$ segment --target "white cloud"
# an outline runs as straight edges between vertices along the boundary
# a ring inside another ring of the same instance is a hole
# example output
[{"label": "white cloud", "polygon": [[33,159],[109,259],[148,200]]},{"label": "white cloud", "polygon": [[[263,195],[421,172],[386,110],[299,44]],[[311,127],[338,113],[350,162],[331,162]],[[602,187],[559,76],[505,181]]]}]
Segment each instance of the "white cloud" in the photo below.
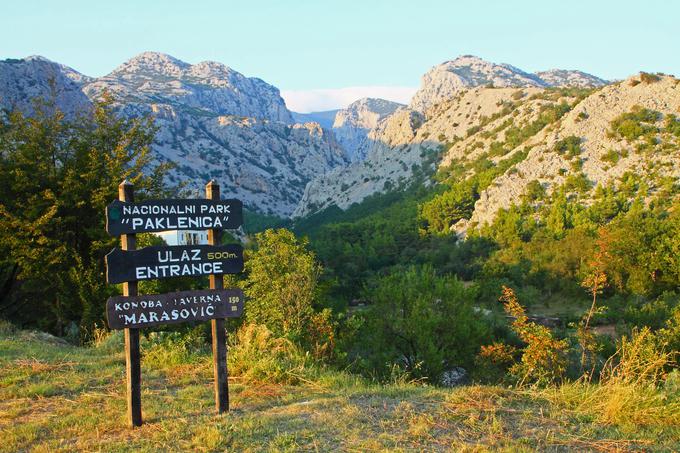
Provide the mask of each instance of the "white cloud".
[{"label": "white cloud", "polygon": [[366,86],[358,86],[333,89],[287,90],[282,90],[281,95],[285,101],[289,110],[301,113],[305,113],[330,110],[342,108],[359,99],[366,97],[381,98],[405,104],[409,103],[410,99],[418,89],[414,87]]}]

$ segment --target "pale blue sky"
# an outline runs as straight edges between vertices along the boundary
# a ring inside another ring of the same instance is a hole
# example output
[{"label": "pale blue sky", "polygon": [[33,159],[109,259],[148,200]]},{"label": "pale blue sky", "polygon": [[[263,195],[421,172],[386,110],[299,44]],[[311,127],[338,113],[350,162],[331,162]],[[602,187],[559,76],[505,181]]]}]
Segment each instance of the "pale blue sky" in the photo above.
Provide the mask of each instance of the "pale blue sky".
[{"label": "pale blue sky", "polygon": [[0,59],[38,54],[70,66],[90,76],[101,76],[132,56],[146,50],[161,51],[191,63],[210,59],[224,63],[249,76],[257,76],[284,90],[304,94],[307,90],[352,87],[418,87],[420,76],[432,66],[462,54],[473,54],[492,61],[509,63],[528,71],[553,68],[580,69],[608,79],[622,78],[641,70],[680,74],[680,1],[667,0],[605,1],[441,1],[431,0],[409,1],[310,1],[162,1],[126,0],[99,2],[92,0],[0,0]]}]

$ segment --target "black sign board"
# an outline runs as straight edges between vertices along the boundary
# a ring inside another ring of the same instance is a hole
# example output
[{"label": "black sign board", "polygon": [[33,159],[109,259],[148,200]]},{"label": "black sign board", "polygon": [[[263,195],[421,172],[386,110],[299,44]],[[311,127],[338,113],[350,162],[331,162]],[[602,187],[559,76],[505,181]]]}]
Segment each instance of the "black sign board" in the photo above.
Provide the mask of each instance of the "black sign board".
[{"label": "black sign board", "polygon": [[238,229],[243,223],[242,202],[234,199],[217,200],[201,199],[166,199],[164,200],[151,200],[139,203],[132,203],[115,200],[106,207],[106,231],[113,236],[146,232],[154,232],[172,230],[207,230]]},{"label": "black sign board", "polygon": [[214,274],[235,274],[243,271],[243,249],[238,243],[220,246],[206,245],[180,246],[156,246],[130,251],[126,251],[116,248],[106,255],[107,283],[113,283],[186,276],[193,277]]},{"label": "black sign board", "polygon": [[184,291],[173,293],[137,296],[120,296],[110,297],[107,302],[107,316],[109,327],[113,329],[134,328],[146,327],[167,324],[234,317],[238,317],[242,314],[244,297],[243,292],[239,289],[229,289],[213,290]]}]

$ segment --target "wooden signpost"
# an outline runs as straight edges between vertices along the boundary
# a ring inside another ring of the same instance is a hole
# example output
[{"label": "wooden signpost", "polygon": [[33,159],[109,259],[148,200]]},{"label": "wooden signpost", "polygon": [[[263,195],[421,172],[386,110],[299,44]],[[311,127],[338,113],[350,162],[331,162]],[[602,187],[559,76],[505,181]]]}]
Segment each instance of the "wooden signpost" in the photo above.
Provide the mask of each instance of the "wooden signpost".
[{"label": "wooden signpost", "polygon": [[107,321],[111,329],[137,328],[194,321],[203,321],[221,318],[238,317],[242,315],[244,296],[240,289],[226,289],[218,291],[208,290],[185,291],[163,294],[155,294],[139,296],[115,296],[108,299],[107,304]]},{"label": "wooden signpost", "polygon": [[106,230],[111,235],[117,235],[144,232],[154,232],[172,230],[236,229],[241,226],[243,220],[242,213],[242,203],[238,200],[221,200],[217,199],[204,200],[196,199],[184,200],[180,199],[150,200],[140,203],[126,202],[117,199],[106,207]]},{"label": "wooden signpost", "polygon": [[[119,198],[106,208],[106,229],[109,234],[121,236],[121,248],[112,250],[106,257],[107,279],[108,283],[123,283],[123,295],[109,298],[107,302],[107,316],[110,329],[124,329],[127,385],[128,419],[131,427],[142,425],[139,328],[166,324],[211,320],[216,408],[219,414],[229,409],[225,318],[241,316],[245,297],[240,289],[223,289],[223,275],[237,273],[243,271],[243,249],[239,244],[220,245],[221,229],[237,229],[243,223],[242,204],[239,200],[220,200],[219,185],[212,181],[206,185],[206,200],[151,200],[140,203],[134,203],[133,185],[125,181],[119,185]],[[149,247],[136,251],[136,233],[164,231],[174,229],[208,230],[209,245]],[[162,294],[138,295],[137,281],[141,280],[209,275],[210,289]]]},{"label": "wooden signpost", "polygon": [[203,276],[218,273],[235,274],[243,271],[243,249],[238,243],[220,246],[206,245],[180,246],[155,246],[133,251],[126,251],[116,248],[106,256],[107,278],[107,283],[119,283],[135,280],[144,280],[184,276]]}]

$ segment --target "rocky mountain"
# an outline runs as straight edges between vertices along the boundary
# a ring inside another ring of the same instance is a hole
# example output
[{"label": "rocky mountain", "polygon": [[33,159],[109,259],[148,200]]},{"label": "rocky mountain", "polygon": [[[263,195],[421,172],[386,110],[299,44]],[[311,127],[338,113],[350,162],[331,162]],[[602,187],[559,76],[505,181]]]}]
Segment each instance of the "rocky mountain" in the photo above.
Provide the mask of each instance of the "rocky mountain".
[{"label": "rocky mountain", "polygon": [[152,104],[159,104],[171,106],[176,109],[195,114],[216,115],[232,115],[257,118],[288,123],[294,123],[292,117],[279,93],[278,89],[257,78],[249,78],[222,64],[208,61],[193,65],[183,62],[165,54],[153,52],[145,52],[122,64],[109,74],[85,85],[83,91],[91,98],[98,98],[105,89],[113,94],[118,103],[125,104],[125,113],[133,114],[150,113]]},{"label": "rocky mountain", "polygon": [[599,87],[608,84],[609,82],[596,76],[577,70],[569,70],[554,69],[550,70],[537,72],[535,74],[549,86],[556,87],[565,87],[569,86],[576,87]]},{"label": "rocky mountain", "polygon": [[[547,102],[570,102],[571,109],[559,119],[510,150],[505,159],[524,151],[516,164],[496,178],[479,196],[470,219],[459,222],[451,228],[463,235],[470,226],[482,225],[492,221],[500,209],[519,202],[531,182],[537,181],[548,194],[562,185],[573,186],[571,192],[580,192],[577,197],[586,204],[596,188],[612,184],[622,184],[626,174],[634,175],[644,181],[650,194],[664,189],[664,185],[680,183],[680,122],[675,118],[680,109],[680,80],[670,76],[653,76],[644,74],[606,86],[583,99],[554,99]],[[464,156],[471,157],[465,147],[473,143],[470,136],[466,144],[460,142],[445,154],[442,166]],[[525,113],[525,121],[537,121],[536,111],[525,105],[520,107]],[[501,127],[497,121],[485,125],[486,132]],[[484,131],[476,133],[478,140],[483,137]],[[522,121],[520,113],[513,121]]]},{"label": "rocky mountain", "polygon": [[354,102],[344,109],[338,110],[332,127],[338,141],[346,151],[351,161],[362,161],[372,144],[368,136],[369,131],[376,128],[380,122],[404,105],[383,99],[369,98],[363,98]]},{"label": "rocky mountain", "polygon": [[322,128],[328,129],[332,129],[338,109],[333,110],[305,113],[291,112],[294,122],[302,124],[310,122],[315,122],[319,124]]},{"label": "rocky mountain", "polygon": [[89,109],[91,104],[88,98],[81,90],[81,84],[87,82],[89,78],[68,67],[37,56],[32,56],[24,59],[12,59],[0,60],[0,110],[10,111],[16,109],[30,115],[34,113],[34,99],[53,99],[57,107],[67,115],[71,117],[80,112]]},{"label": "rocky mountain", "polygon": [[159,129],[154,147],[158,160],[173,162],[177,167],[170,176],[171,181],[184,181],[200,191],[207,180],[214,178],[222,184],[224,195],[238,197],[251,209],[284,217],[290,215],[297,204],[307,183],[313,178],[347,162],[344,150],[338,145],[333,136],[315,123],[295,124],[277,89],[257,78],[248,78],[220,63],[206,62],[191,65],[164,54],[147,52],[128,61],[106,76],[84,86],[83,91],[93,99],[99,97],[105,90],[112,94],[121,113],[130,116],[153,114]]},{"label": "rocky mountain", "polygon": [[213,177],[221,183],[224,196],[238,197],[251,209],[284,217],[290,215],[300,200],[305,186],[312,178],[348,163],[345,153],[332,134],[324,130],[316,123],[296,124],[276,88],[259,79],[246,77],[231,68],[215,62],[204,62],[192,65],[162,53],[146,52],[129,60],[104,77],[91,79],[70,68],[39,57],[0,62],[0,108],[10,110],[17,107],[31,115],[33,98],[50,98],[50,92],[55,91],[57,107],[70,114],[91,107],[92,101],[101,98],[105,91],[112,95],[114,107],[120,115],[131,117],[150,114],[154,119],[158,130],[153,148],[157,162],[172,162],[177,166],[169,175],[170,182],[185,182],[189,188],[200,192],[207,181]]},{"label": "rocky mountain", "polygon": [[467,55],[443,63],[434,67],[422,77],[421,87],[411,100],[410,108],[424,113],[428,108],[442,101],[452,98],[461,90],[481,86],[491,86],[499,88],[510,87],[600,86],[606,84],[605,80],[580,71],[556,70],[534,73],[529,73],[508,64],[499,64],[490,62],[475,56]]},{"label": "rocky mountain", "polygon": [[[643,176],[652,189],[666,177],[678,182],[680,175],[680,127],[674,118],[680,110],[680,81],[672,77],[643,74],[621,82],[574,92],[540,86],[497,88],[485,86],[459,89],[456,95],[431,106],[425,115],[411,108],[398,111],[369,134],[375,142],[366,159],[313,180],[308,186],[294,215],[305,216],[333,205],[344,209],[372,194],[407,186],[421,170],[445,170],[450,166],[468,168],[462,177],[470,177],[480,168],[497,167],[499,172],[480,193],[470,218],[457,219],[452,229],[464,235],[468,228],[492,221],[499,210],[519,201],[532,181],[536,181],[547,193],[564,184],[580,181],[592,191],[599,185],[614,183],[627,172]],[[622,136],[615,125],[624,120],[634,135],[639,131],[659,131],[655,138]],[[651,123],[646,123],[645,115],[652,117]],[[588,192],[580,195],[587,202]],[[675,126],[674,132],[664,132]]]},{"label": "rocky mountain", "polygon": [[437,103],[454,97],[457,92],[467,88],[480,86],[509,87],[545,87],[546,83],[534,74],[530,74],[508,64],[498,64],[486,61],[476,56],[466,55],[438,65],[429,70],[422,78],[421,87],[412,98],[410,105],[412,109],[423,112]]}]

